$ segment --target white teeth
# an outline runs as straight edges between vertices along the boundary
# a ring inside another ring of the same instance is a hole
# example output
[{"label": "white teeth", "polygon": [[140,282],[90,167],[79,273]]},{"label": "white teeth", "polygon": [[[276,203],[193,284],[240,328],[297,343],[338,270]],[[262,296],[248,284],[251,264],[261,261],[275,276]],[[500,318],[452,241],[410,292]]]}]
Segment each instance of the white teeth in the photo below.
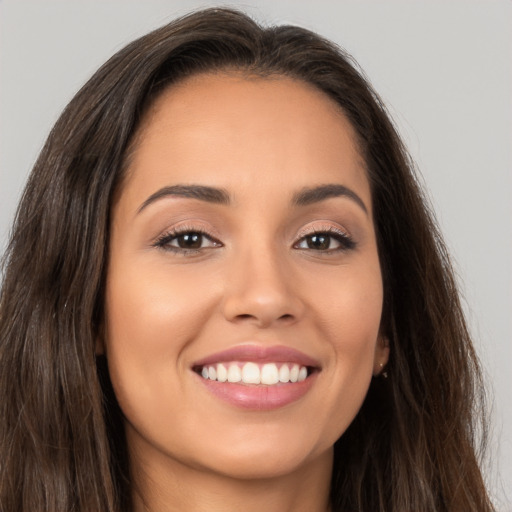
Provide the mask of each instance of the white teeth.
[{"label": "white teeth", "polygon": [[233,362],[231,363],[220,363],[213,365],[206,366],[201,369],[201,374],[203,378],[220,382],[240,383],[256,385],[261,384],[270,386],[281,383],[294,383],[304,381],[308,376],[308,372],[307,367],[291,363],[267,363],[260,365],[253,362],[239,363]]},{"label": "white teeth", "polygon": [[217,380],[220,382],[226,382],[228,378],[228,373],[226,367],[222,364],[218,364],[217,367]]},{"label": "white teeth", "polygon": [[291,369],[290,372],[290,382],[294,382],[293,383],[297,382],[299,373],[299,366],[296,364],[294,364]]},{"label": "white teeth", "polygon": [[266,385],[270,385],[275,384],[279,381],[279,373],[276,364],[271,363],[263,365],[261,372],[261,383]]},{"label": "white teeth", "polygon": [[240,368],[236,365],[232,364],[231,366],[230,364],[227,374],[227,378],[228,382],[234,383],[239,382],[242,380],[242,374]]},{"label": "white teeth", "polygon": [[242,381],[247,384],[259,384],[261,379],[260,378],[260,371],[258,366],[254,363],[249,362],[245,363],[242,369]]},{"label": "white teeth", "polygon": [[289,382],[290,378],[290,371],[288,365],[284,364],[285,365],[282,365],[279,371],[279,380],[280,382],[285,383]]}]

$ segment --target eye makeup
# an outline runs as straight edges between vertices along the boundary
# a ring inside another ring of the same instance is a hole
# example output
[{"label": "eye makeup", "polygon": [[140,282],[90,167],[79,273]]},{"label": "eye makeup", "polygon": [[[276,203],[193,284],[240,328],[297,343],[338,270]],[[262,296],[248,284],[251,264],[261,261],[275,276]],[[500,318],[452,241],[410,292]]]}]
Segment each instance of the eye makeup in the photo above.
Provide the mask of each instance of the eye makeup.
[{"label": "eye makeup", "polygon": [[185,256],[199,253],[207,249],[221,247],[224,245],[219,241],[209,232],[202,227],[187,225],[182,225],[163,233],[154,241],[152,245],[157,248]]},{"label": "eye makeup", "polygon": [[[337,227],[330,225],[320,225],[299,231],[299,240],[294,244],[294,248],[304,250],[310,250],[332,254],[353,249],[356,247],[356,243],[350,235],[345,231]],[[332,246],[337,244],[337,248]]]}]

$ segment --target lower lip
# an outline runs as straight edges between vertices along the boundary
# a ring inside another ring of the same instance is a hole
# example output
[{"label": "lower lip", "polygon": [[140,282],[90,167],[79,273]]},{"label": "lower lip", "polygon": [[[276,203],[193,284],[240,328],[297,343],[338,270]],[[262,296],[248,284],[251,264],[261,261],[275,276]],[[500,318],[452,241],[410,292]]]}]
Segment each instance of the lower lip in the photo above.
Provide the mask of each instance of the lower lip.
[{"label": "lower lip", "polygon": [[267,411],[280,408],[297,401],[304,397],[316,380],[317,373],[313,373],[303,381],[295,383],[285,383],[268,386],[262,385],[246,385],[234,383],[224,383],[207,379],[198,376],[209,391],[218,398],[232,405],[240,408],[261,411]]}]

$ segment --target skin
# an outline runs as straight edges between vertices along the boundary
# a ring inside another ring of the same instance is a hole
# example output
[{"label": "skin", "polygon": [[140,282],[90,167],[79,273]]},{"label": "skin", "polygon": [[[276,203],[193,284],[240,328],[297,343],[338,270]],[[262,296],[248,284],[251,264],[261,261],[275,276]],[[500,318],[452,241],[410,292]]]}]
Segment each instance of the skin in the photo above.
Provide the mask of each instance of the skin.
[{"label": "skin", "polygon": [[[132,464],[136,510],[253,511],[327,511],[333,445],[358,413],[372,379],[387,361],[389,348],[380,331],[383,290],[373,222],[370,188],[352,127],[336,105],[322,93],[301,82],[282,77],[256,78],[233,73],[196,76],[164,92],[150,109],[137,136],[129,170],[113,207],[110,254],[107,278],[105,336],[98,349],[106,353],[113,387],[126,419],[126,432]],[[271,411],[243,410],[212,395],[191,368],[194,362],[219,351],[247,343],[263,346],[286,345],[317,359],[320,367],[311,389],[300,400]],[[229,193],[231,204],[216,204],[189,197],[163,196],[140,208],[156,191],[178,184],[218,187]],[[327,184],[344,185],[363,202],[345,195],[298,206],[291,199],[300,190]],[[176,237],[163,248],[157,241],[177,227],[209,233],[196,253],[180,250]],[[312,232],[332,229],[348,235],[356,246],[349,248],[331,237],[329,249],[309,248]]]}]

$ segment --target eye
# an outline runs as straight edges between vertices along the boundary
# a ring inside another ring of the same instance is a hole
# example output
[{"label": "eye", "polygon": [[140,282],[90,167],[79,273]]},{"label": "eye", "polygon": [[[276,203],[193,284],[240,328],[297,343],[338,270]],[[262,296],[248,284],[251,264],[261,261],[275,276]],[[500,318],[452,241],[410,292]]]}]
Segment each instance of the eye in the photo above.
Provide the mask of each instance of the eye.
[{"label": "eye", "polygon": [[330,227],[327,230],[315,231],[302,237],[294,246],[295,248],[305,250],[310,250],[322,252],[334,252],[352,249],[355,247],[355,243],[350,236],[342,231]]},{"label": "eye", "polygon": [[166,233],[156,240],[153,246],[167,250],[182,253],[196,253],[202,250],[222,246],[220,242],[216,240],[204,231],[198,230],[181,229]]}]

